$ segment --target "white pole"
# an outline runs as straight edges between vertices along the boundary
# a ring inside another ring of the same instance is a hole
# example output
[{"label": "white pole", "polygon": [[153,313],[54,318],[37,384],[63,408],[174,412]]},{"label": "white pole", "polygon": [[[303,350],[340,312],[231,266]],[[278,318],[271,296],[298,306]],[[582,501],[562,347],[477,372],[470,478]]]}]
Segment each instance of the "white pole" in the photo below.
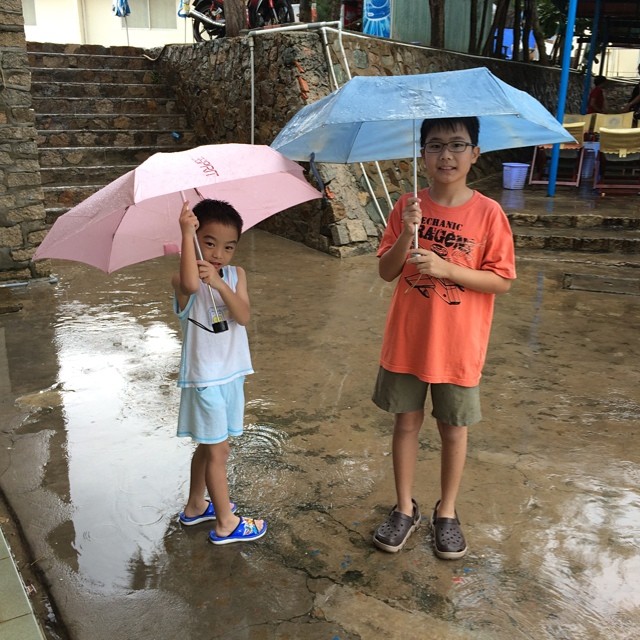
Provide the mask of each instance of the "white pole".
[{"label": "white pole", "polygon": [[[217,308],[213,292],[213,290],[210,285],[207,284],[213,306],[215,317],[220,319],[221,315]],[[196,255],[199,260],[204,260],[197,236],[198,235],[194,235],[194,244]],[[179,191],[184,204],[187,200],[183,191]]]},{"label": "white pole", "polygon": [[[413,177],[414,193],[414,197],[417,198],[417,168],[418,160],[417,137],[417,126],[415,118],[413,124]],[[418,249],[419,245],[419,238],[418,233],[419,225],[416,223],[414,233],[414,248]]]}]

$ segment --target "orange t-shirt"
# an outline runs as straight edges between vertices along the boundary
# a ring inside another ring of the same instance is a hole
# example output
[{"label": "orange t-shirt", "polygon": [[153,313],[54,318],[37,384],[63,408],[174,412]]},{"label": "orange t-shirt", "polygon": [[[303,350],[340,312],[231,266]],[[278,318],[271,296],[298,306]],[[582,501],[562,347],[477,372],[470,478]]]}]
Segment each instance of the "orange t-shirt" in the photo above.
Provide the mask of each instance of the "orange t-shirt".
[{"label": "orange t-shirt", "polygon": [[[469,387],[478,385],[484,363],[492,321],[495,294],[482,293],[467,289],[450,281],[419,274],[414,265],[405,263],[394,292],[387,318],[380,362],[382,367],[392,372],[412,374],[429,383],[449,383]],[[419,231],[419,247],[430,249],[448,261],[477,270],[489,270],[506,279],[516,279],[513,237],[508,220],[498,203],[476,191],[466,203],[457,207],[446,207],[433,202],[426,188],[419,193],[423,216]],[[402,212],[411,194],[405,194],[398,201],[392,211],[377,253],[379,257],[392,247],[402,230]]]}]

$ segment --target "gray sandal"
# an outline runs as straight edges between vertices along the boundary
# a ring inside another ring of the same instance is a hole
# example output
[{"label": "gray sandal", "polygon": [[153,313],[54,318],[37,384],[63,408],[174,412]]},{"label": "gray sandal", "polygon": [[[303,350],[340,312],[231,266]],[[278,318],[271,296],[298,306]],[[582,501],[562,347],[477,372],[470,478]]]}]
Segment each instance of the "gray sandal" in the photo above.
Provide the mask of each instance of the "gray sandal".
[{"label": "gray sandal", "polygon": [[373,541],[374,545],[383,550],[392,553],[398,552],[404,547],[410,536],[420,525],[421,519],[421,515],[416,501],[412,499],[413,507],[413,516],[408,516],[395,510],[397,505],[393,507],[386,521],[378,527],[373,537]]},{"label": "gray sandal", "polygon": [[455,518],[437,517],[437,512],[440,501],[438,501],[434,508],[431,520],[431,526],[433,534],[434,548],[435,555],[440,559],[453,560],[461,558],[466,554],[468,549],[465,538],[461,529],[459,520],[456,511]]}]

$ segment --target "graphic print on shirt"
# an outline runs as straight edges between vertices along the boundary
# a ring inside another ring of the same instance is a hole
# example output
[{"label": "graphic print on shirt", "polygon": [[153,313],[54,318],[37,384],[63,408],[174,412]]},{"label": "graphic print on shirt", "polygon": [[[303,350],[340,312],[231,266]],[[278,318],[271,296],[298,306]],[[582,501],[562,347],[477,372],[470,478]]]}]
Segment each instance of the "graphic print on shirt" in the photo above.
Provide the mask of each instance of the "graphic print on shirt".
[{"label": "graphic print on shirt", "polygon": [[[453,263],[468,266],[472,256],[479,246],[476,241],[461,234],[463,225],[454,221],[423,217],[418,233],[419,237],[426,240],[431,245],[426,247],[443,259]],[[410,287],[426,298],[430,298],[433,293],[449,305],[461,305],[461,294],[465,291],[464,287],[447,279],[438,278],[425,274],[416,273],[404,278]]]}]

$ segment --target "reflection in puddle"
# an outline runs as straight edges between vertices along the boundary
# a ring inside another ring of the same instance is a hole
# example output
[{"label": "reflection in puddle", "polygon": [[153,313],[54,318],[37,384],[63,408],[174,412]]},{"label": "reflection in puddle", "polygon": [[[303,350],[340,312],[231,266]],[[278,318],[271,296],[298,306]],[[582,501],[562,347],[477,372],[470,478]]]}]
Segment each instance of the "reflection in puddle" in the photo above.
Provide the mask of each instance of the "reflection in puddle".
[{"label": "reflection in puddle", "polygon": [[599,638],[604,629],[617,629],[613,637],[635,637],[627,634],[635,628],[634,619],[640,605],[640,591],[637,587],[640,570],[640,557],[637,553],[637,542],[640,537],[640,501],[634,490],[616,486],[610,481],[588,476],[581,471],[577,462],[574,476],[569,472],[568,481],[572,489],[565,499],[555,500],[542,496],[546,503],[545,511],[534,510],[521,527],[491,527],[486,531],[496,543],[490,554],[479,557],[472,554],[465,559],[464,564],[453,568],[458,577],[451,599],[461,622],[477,629],[514,627],[514,638]]},{"label": "reflection in puddle", "polygon": [[507,213],[524,209],[524,192],[521,190],[505,190],[502,192],[501,203],[503,210]]},{"label": "reflection in puddle", "polygon": [[162,543],[168,521],[174,517],[172,507],[177,501],[176,491],[181,477],[188,471],[189,447],[174,436],[178,397],[176,389],[167,383],[167,370],[177,370],[180,344],[176,331],[157,321],[144,326],[141,321],[111,307],[74,305],[62,305],[55,336],[58,348],[60,382],[67,433],[67,453],[72,513],[80,577],[103,591],[129,586],[131,557],[151,562]]}]

